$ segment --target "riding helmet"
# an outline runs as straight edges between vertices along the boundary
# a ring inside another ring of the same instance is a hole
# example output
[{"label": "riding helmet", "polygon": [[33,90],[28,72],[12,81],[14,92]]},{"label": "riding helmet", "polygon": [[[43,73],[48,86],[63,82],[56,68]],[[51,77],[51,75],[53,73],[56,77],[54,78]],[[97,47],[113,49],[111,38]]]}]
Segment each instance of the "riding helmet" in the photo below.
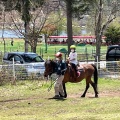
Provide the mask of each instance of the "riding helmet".
[{"label": "riding helmet", "polygon": [[54,55],[57,57],[62,57],[62,53],[60,52],[58,52]]},{"label": "riding helmet", "polygon": [[71,49],[76,49],[76,46],[75,45],[71,45],[70,48]]}]

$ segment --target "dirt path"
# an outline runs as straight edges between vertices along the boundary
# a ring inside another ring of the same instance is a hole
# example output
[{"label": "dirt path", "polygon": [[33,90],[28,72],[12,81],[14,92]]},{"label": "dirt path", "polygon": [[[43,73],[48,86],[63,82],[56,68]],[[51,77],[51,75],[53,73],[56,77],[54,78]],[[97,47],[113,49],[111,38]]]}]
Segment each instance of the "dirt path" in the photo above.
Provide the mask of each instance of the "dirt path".
[{"label": "dirt path", "polygon": [[[115,92],[115,91],[110,92],[106,91],[102,92],[97,95],[100,97],[120,97],[120,91]],[[67,96],[69,97],[67,98],[73,98],[78,97],[76,98],[80,97],[80,94],[75,94],[77,95],[72,94]],[[91,98],[95,97],[94,96],[94,94],[92,93],[86,93],[86,97]]]},{"label": "dirt path", "polygon": [[[115,91],[110,92],[106,91],[99,93],[99,98],[104,97],[120,97],[120,91],[115,92]],[[29,101],[30,103],[30,101],[35,99],[39,99],[38,95],[37,97],[35,96],[31,98],[21,99],[14,99],[8,100],[0,101],[0,103],[5,102],[16,102],[25,101]],[[79,94],[68,94],[68,95],[67,99],[72,98],[80,98],[81,95]],[[94,94],[92,93],[87,93],[86,96],[86,98],[94,98]],[[46,97],[45,99],[47,99]],[[29,103],[28,102],[28,104],[29,104]]]}]

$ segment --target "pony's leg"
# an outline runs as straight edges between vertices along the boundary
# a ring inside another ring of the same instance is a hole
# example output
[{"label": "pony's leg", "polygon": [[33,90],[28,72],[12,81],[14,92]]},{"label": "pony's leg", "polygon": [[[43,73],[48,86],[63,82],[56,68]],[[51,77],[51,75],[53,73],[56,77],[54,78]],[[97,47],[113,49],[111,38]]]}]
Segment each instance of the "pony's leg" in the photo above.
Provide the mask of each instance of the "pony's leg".
[{"label": "pony's leg", "polygon": [[95,93],[95,97],[98,97],[98,93],[96,84],[95,83],[91,81],[90,83],[93,88]]},{"label": "pony's leg", "polygon": [[85,97],[87,91],[89,87],[89,83],[86,83],[86,88],[84,92],[81,97]]},{"label": "pony's leg", "polygon": [[64,92],[64,98],[67,98],[67,95],[65,83],[62,83]]}]

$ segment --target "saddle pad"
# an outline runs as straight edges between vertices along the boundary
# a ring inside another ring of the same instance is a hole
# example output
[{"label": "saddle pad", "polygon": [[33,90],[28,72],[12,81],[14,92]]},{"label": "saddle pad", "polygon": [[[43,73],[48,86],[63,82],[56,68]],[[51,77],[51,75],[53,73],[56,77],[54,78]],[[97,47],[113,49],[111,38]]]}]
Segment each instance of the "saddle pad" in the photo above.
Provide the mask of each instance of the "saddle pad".
[{"label": "saddle pad", "polygon": [[79,64],[78,69],[83,69],[84,68],[81,64],[80,66]]}]

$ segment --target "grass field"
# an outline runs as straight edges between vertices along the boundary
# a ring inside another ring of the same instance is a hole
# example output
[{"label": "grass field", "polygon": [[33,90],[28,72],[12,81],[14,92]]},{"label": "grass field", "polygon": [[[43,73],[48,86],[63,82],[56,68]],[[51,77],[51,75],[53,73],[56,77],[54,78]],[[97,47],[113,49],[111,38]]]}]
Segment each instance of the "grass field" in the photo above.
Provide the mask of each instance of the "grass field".
[{"label": "grass field", "polygon": [[85,81],[75,84],[67,83],[66,86],[67,86],[68,98],[63,100],[57,100],[49,99],[49,98],[54,96],[54,89],[53,87],[49,93],[47,90],[50,84],[50,82],[40,81],[17,81],[17,85],[15,86],[8,85],[0,86],[0,120],[120,120],[120,103],[119,105],[120,99],[120,80],[114,79],[99,79],[98,85],[99,91],[99,98],[94,98],[94,93],[92,88],[91,86],[86,96],[86,98],[80,98],[80,96],[83,92],[85,88]]},{"label": "grass field", "polygon": [[[67,45],[48,45],[47,49],[48,47],[47,54],[45,51],[45,44],[43,43],[38,43],[37,48],[37,52],[40,56],[41,54],[45,60],[48,56],[53,59],[54,58],[54,54],[60,50],[61,48],[65,48],[67,51]],[[5,51],[9,52],[10,51],[24,51],[24,40],[22,39],[15,39],[12,47],[11,44],[11,39],[6,39],[5,42]],[[94,52],[95,54],[95,48],[96,50],[95,46],[87,45],[85,46],[77,46],[76,51],[77,49],[78,54],[85,54],[87,53],[92,55]],[[0,41],[0,49],[1,49],[0,51],[3,52],[4,52],[4,43],[2,39]],[[107,46],[102,46],[101,49],[101,53],[104,53],[105,55],[107,48]],[[78,56],[78,60],[79,59],[81,58],[82,60],[81,56],[82,55]],[[30,48],[29,46],[29,51],[31,51]],[[92,57],[92,59],[94,59],[93,55]]]}]

